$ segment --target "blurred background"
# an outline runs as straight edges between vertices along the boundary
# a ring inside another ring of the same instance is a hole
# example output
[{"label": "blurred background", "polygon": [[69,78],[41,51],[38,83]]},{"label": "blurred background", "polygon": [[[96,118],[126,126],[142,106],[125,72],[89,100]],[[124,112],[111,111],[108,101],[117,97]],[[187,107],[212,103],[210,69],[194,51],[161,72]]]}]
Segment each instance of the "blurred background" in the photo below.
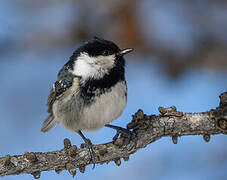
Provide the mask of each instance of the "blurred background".
[{"label": "blurred background", "polygon": [[[41,125],[47,115],[45,103],[51,86],[60,68],[66,63],[73,52],[81,43],[96,36],[114,41],[122,48],[133,47],[135,51],[127,57],[126,77],[128,84],[128,103],[123,115],[112,123],[124,127],[131,120],[131,116],[140,108],[147,114],[158,114],[158,106],[168,106],[175,105],[180,111],[189,112],[200,112],[209,110],[218,106],[219,102],[218,96],[227,89],[227,1],[221,0],[209,0],[205,1],[191,0],[161,0],[127,0],[123,1],[97,0],[90,1],[86,0],[50,1],[0,0],[0,80],[1,84],[0,107],[0,157],[9,154],[21,154],[27,151],[39,151],[43,152],[57,150],[63,148],[63,138],[70,138],[73,144],[79,145],[83,142],[78,135],[64,129],[58,125],[48,133],[44,134],[40,132]],[[94,171],[90,165],[86,169],[85,174],[77,173],[76,178],[82,179],[119,179],[142,180],[155,179],[162,180],[169,179],[180,180],[194,179],[219,180],[226,179],[227,155],[227,137],[223,135],[211,136],[211,143],[204,143],[202,136],[181,137],[177,145],[173,145],[171,138],[163,138],[132,155],[128,162],[123,162],[119,168],[112,162],[107,165],[97,165]],[[115,131],[103,127],[100,131],[85,134],[96,144],[112,141]],[[41,179],[72,179],[71,175],[64,170],[59,176],[53,171],[41,173]],[[30,175],[2,177],[3,180],[24,180],[34,178]]]}]

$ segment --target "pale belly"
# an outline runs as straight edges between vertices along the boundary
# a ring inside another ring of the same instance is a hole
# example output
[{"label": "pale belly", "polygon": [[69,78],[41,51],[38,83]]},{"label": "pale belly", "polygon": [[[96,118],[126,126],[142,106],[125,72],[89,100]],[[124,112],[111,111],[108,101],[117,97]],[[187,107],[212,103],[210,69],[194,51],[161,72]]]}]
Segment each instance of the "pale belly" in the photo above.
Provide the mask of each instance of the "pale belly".
[{"label": "pale belly", "polygon": [[82,107],[78,108],[78,100],[74,100],[75,104],[71,103],[71,100],[67,101],[63,103],[65,107],[71,107],[69,108],[63,108],[66,110],[62,113],[61,107],[57,104],[55,105],[56,109],[55,113],[56,117],[56,121],[66,128],[73,131],[79,131],[77,130],[86,131],[94,131],[99,129],[105,125],[118,118],[122,113],[126,105],[126,99],[127,101],[126,93],[127,89],[124,82],[120,82],[113,86],[111,90],[100,96],[95,99],[94,102],[88,105],[82,105]]},{"label": "pale belly", "polygon": [[113,90],[104,94],[99,97],[97,97],[95,101],[91,106],[85,107],[83,113],[79,122],[79,128],[80,126],[82,131],[94,131],[99,129],[105,125],[118,118],[122,113],[126,105],[126,85],[122,82],[117,84],[111,89]]}]

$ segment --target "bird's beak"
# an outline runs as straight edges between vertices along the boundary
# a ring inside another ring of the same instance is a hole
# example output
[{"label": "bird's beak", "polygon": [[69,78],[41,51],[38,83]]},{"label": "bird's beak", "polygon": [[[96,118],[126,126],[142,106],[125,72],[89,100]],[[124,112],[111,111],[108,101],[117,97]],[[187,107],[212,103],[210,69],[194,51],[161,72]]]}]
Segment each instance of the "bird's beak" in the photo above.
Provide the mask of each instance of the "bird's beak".
[{"label": "bird's beak", "polygon": [[116,55],[119,56],[124,56],[124,55],[129,53],[133,51],[133,49],[131,48],[126,48],[128,49],[124,49],[117,53]]}]

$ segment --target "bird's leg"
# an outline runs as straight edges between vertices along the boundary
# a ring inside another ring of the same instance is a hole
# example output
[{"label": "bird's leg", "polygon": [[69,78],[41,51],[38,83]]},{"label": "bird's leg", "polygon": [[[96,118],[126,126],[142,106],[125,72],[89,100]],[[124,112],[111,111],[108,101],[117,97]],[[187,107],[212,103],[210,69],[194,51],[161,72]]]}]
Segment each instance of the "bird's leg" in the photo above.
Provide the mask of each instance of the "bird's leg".
[{"label": "bird's leg", "polygon": [[93,144],[91,143],[90,139],[86,138],[80,130],[79,129],[78,133],[82,138],[84,141],[87,147],[88,148],[92,163],[93,163],[93,170],[95,167],[95,153],[93,148]]},{"label": "bird's leg", "polygon": [[132,135],[132,132],[130,130],[117,126],[108,124],[104,126],[107,127],[108,127],[116,130],[117,132],[115,136],[114,135],[113,140],[116,140],[120,134],[124,134],[125,135],[130,139]]}]

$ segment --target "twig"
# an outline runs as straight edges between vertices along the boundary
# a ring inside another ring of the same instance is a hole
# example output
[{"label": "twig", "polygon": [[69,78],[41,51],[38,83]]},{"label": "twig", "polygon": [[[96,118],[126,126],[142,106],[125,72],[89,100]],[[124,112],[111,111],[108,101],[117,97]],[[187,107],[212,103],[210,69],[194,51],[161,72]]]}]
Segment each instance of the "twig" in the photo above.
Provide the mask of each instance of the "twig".
[{"label": "twig", "polygon": [[[107,163],[113,160],[120,167],[122,157],[126,161],[128,161],[130,155],[134,153],[138,150],[159,139],[166,136],[171,136],[174,144],[177,144],[177,136],[196,135],[203,135],[205,142],[209,142],[210,138],[210,135],[221,134],[227,134],[227,92],[220,95],[220,105],[215,110],[199,113],[184,113],[177,111],[175,105],[168,108],[159,107],[160,116],[153,115],[147,116],[141,109],[134,115],[132,120],[126,127],[131,130],[133,135],[130,139],[122,135],[114,141],[104,144],[96,145],[94,148],[96,155],[96,163],[99,164]],[[22,155],[7,156],[0,158],[0,177],[3,176],[28,173],[26,174],[32,174],[35,178],[39,178],[42,171],[55,170],[57,174],[64,170],[68,170],[71,175],[75,176],[77,168],[83,173],[87,165],[91,164],[89,153],[85,146],[79,149],[75,146],[72,146],[69,139],[64,139],[64,148],[61,150],[43,153],[39,152],[25,153]]]}]

